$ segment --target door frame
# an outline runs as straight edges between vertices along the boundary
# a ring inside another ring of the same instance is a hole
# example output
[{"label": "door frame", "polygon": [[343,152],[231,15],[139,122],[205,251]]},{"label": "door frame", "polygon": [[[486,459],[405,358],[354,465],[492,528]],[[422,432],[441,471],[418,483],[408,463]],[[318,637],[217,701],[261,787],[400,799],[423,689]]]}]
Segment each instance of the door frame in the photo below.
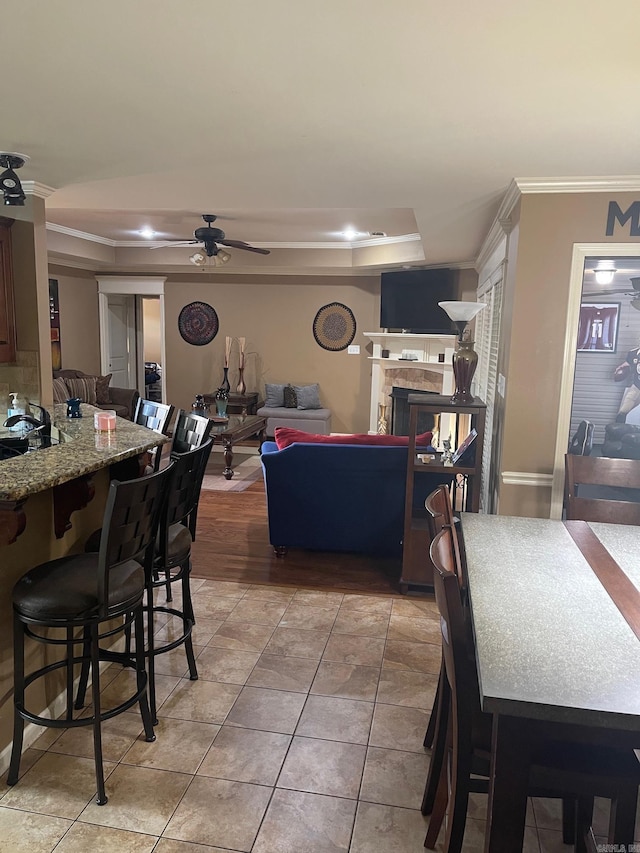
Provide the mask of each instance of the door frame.
[{"label": "door frame", "polygon": [[[108,374],[109,352],[108,295],[149,296],[158,296],[160,304],[160,343],[162,368],[161,377],[162,399],[167,400],[166,386],[165,310],[164,297],[164,287],[167,279],[163,276],[138,277],[128,276],[95,276],[98,286],[100,343],[101,370],[103,375]],[[141,344],[141,321],[139,317],[140,312],[136,311],[135,328],[130,330],[137,344],[136,367],[138,390],[144,397],[144,362]]]},{"label": "door frame", "polygon": [[558,413],[550,514],[550,518],[561,519],[563,506],[565,470],[564,459],[568,446],[575,374],[577,333],[583,285],[585,259],[590,256],[600,256],[614,259],[618,257],[640,257],[640,243],[574,243],[573,247],[569,287],[567,316]]}]

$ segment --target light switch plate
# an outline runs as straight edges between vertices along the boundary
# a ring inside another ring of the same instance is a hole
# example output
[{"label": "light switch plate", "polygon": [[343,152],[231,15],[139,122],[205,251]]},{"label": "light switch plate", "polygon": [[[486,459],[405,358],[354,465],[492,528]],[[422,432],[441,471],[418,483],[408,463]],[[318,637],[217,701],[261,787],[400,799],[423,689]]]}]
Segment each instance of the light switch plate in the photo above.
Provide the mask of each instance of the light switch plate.
[{"label": "light switch plate", "polygon": [[348,354],[360,354],[360,346],[358,345],[349,345],[348,348]]}]

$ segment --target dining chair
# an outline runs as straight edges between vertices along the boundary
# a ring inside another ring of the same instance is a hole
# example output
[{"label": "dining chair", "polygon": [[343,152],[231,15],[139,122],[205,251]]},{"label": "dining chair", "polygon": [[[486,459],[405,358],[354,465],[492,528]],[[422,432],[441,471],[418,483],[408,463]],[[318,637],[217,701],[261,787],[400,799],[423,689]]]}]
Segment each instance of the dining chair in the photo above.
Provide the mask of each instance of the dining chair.
[{"label": "dining chair", "polygon": [[640,525],[640,460],[606,457],[600,457],[565,454],[565,511],[567,520],[578,520],[629,524]]},{"label": "dining chair", "polygon": [[[441,618],[443,653],[451,706],[447,730],[447,756],[440,769],[437,792],[425,842],[426,847],[434,850],[447,807],[448,814],[444,853],[459,853],[462,847],[469,796],[471,792],[487,792],[490,769],[492,716],[481,711],[477,674],[473,660],[469,655],[463,610],[457,577],[451,569],[451,530],[445,527],[436,537],[430,549],[434,568],[434,589]],[[597,796],[612,800],[609,840],[617,844],[627,844],[634,836],[640,765],[634,753],[596,745],[551,740],[539,744],[529,776],[529,792],[531,796],[552,797],[577,800],[575,835],[577,852],[585,853],[592,837],[591,829],[593,798]]]},{"label": "dining chair", "polygon": [[[13,592],[14,672],[14,738],[7,784],[14,785],[18,780],[25,722],[58,729],[92,726],[94,754],[98,806],[106,804],[102,749],[102,723],[138,704],[143,722],[145,741],[155,741],[148,697],[148,685],[144,653],[143,603],[145,588],[145,574],[150,572],[167,481],[173,472],[168,469],[129,481],[112,481],[108,493],[98,551],[71,555],[44,563],[29,571],[16,583]],[[59,720],[29,711],[30,685],[38,681],[44,690],[48,685],[39,681],[62,669],[66,676],[66,711]],[[115,707],[102,709],[100,690],[100,666],[103,661],[119,662],[136,670],[135,692]],[[24,666],[31,658],[25,652],[25,638],[63,650],[66,654],[26,675]],[[112,639],[120,631],[129,631],[134,627],[134,655],[102,647],[106,638]],[[74,714],[74,666],[82,666],[75,710],[82,709],[89,673],[92,679],[92,707],[90,713]],[[75,647],[80,645],[83,653],[77,655]]]},{"label": "dining chair", "polygon": [[[430,543],[444,526],[451,527],[454,545],[454,557],[457,563],[456,570],[459,575],[461,586],[463,586],[462,569],[457,531],[455,525],[457,520],[454,515],[449,485],[441,484],[425,498],[425,508],[427,512],[427,524]],[[446,711],[442,706],[442,689],[445,678],[444,661],[442,661],[434,700],[423,744],[427,748],[433,747],[438,715]],[[435,789],[429,789],[425,794],[423,808],[430,809]]]}]

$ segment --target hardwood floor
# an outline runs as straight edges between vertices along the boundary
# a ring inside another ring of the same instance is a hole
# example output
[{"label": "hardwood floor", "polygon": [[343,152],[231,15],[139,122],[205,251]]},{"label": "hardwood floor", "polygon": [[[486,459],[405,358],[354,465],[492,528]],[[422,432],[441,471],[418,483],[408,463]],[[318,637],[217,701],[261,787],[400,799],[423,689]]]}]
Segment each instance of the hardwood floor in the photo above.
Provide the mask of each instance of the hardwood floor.
[{"label": "hardwood floor", "polygon": [[355,554],[290,550],[284,559],[277,559],[269,542],[264,484],[261,478],[242,493],[209,491],[201,491],[198,514],[197,537],[192,549],[194,577],[255,583],[388,594],[399,593],[398,582],[401,567],[399,559],[384,559]]}]

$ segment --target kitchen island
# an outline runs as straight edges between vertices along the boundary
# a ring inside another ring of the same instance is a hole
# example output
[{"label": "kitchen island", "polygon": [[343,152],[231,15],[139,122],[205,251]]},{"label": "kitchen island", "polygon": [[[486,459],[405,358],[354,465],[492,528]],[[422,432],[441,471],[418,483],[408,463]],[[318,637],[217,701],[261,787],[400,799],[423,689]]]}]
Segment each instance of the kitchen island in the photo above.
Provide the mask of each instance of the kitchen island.
[{"label": "kitchen island", "polygon": [[[4,629],[0,634],[0,773],[7,768],[12,736],[12,687],[13,681],[11,616],[11,594],[15,582],[30,569],[46,561],[83,550],[85,541],[100,526],[111,478],[125,479],[136,476],[140,469],[139,459],[149,450],[166,442],[166,436],[117,417],[115,432],[99,433],[94,428],[94,406],[82,404],[82,418],[66,419],[66,405],[56,405],[52,414],[52,437],[61,439],[59,444],[0,461],[0,619]],[[57,694],[56,690],[41,698],[41,708],[48,707],[55,716],[59,712]],[[28,664],[41,665],[42,648],[34,643]],[[0,433],[0,443],[4,435],[17,435],[4,429]],[[25,734],[25,747],[29,744],[29,725]],[[34,726],[34,737],[42,731]]]}]

